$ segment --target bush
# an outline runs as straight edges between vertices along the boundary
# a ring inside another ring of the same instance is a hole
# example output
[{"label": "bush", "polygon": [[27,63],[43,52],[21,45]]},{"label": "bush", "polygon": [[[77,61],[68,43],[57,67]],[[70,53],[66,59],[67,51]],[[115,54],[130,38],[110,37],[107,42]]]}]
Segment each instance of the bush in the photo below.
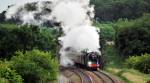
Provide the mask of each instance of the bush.
[{"label": "bush", "polygon": [[34,50],[32,51],[28,51],[23,54],[22,52],[16,52],[16,56],[14,56],[11,60],[11,62],[12,66],[11,64],[12,69],[15,69],[23,78],[25,83],[47,83],[49,81],[57,79],[58,69],[58,63],[56,59],[54,57],[53,59],[51,54],[47,52],[43,52],[38,50]]},{"label": "bush", "polygon": [[47,51],[52,50],[50,51],[54,54],[56,54],[56,52],[58,48],[57,38],[58,36],[57,30],[53,28],[40,28],[36,26],[26,26],[28,25],[20,26],[20,27],[14,24],[0,24],[0,58],[11,58],[11,54],[12,56],[16,50],[17,51],[20,50],[25,52],[27,50],[38,49],[45,51]]},{"label": "bush", "polygon": [[121,20],[122,21],[117,22],[115,28],[116,26],[116,46],[120,53],[120,55],[125,55],[123,56],[127,57],[131,55],[140,55],[146,53],[150,53],[150,37],[149,39],[150,35],[150,14],[145,14],[144,16],[138,19],[130,21],[126,20],[125,21]]},{"label": "bush", "polygon": [[22,83],[23,80],[20,75],[18,75],[15,71],[10,69],[7,65],[2,63],[1,61],[0,64],[0,83]]},{"label": "bush", "polygon": [[141,56],[133,56],[126,60],[126,65],[131,68],[134,68],[144,73],[149,74],[150,74],[150,54],[145,54]]}]

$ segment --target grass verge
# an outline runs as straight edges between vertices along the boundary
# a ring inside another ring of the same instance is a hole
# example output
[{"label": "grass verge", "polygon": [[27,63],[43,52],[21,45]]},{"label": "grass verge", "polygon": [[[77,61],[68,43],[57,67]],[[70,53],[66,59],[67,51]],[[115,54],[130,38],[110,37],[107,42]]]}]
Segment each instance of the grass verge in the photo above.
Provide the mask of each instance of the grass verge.
[{"label": "grass verge", "polygon": [[105,67],[104,70],[113,74],[114,75],[118,76],[120,79],[124,80],[125,83],[147,83],[149,82],[146,82],[150,80],[150,74],[144,74],[136,70],[127,68],[124,66],[124,61],[123,57],[120,57],[114,47],[115,46],[108,46],[103,50],[105,50],[104,53],[106,58],[106,62],[107,62]]}]

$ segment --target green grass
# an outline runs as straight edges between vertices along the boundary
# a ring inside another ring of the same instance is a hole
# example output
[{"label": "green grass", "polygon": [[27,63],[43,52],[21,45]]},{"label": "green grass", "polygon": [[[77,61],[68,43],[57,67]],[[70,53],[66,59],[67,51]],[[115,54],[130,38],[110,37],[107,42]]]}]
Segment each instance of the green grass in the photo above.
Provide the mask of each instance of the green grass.
[{"label": "green grass", "polygon": [[117,52],[117,50],[113,47],[115,46],[106,46],[104,49],[104,54],[106,58],[106,62],[107,62],[105,66],[104,70],[109,72],[112,73],[112,74],[117,76],[124,81],[126,82],[124,83],[146,83],[146,81],[150,80],[150,74],[144,74],[136,70],[127,68],[125,67],[124,63],[125,59],[124,61],[123,57],[120,57]]}]

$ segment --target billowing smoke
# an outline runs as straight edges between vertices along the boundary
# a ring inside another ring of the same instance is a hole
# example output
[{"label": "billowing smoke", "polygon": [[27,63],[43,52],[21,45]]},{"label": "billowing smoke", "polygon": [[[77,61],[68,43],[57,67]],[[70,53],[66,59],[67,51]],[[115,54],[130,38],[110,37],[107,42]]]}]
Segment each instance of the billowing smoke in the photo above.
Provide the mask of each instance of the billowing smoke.
[{"label": "billowing smoke", "polygon": [[[88,4],[91,2],[88,0],[58,0],[38,1],[36,0],[36,2],[32,2],[32,4],[27,3],[27,4],[20,6],[13,6],[12,8],[8,9],[6,16],[8,19],[11,18],[22,20],[23,24],[29,24],[40,25],[47,21],[52,22],[57,22],[61,23],[60,27],[61,27],[64,33],[64,35],[57,40],[59,40],[62,47],[60,50],[61,58],[60,63],[61,61],[61,65],[65,66],[72,65],[74,64],[73,60],[78,56],[81,56],[81,52],[86,49],[87,49],[90,51],[95,51],[99,52],[99,47],[100,49],[99,42],[99,36],[96,29],[92,24],[91,20],[94,16],[94,6]],[[32,7],[30,8],[27,7]]]},{"label": "billowing smoke", "polygon": [[19,4],[18,6],[17,4],[11,7],[7,10],[6,17],[8,19],[14,19],[21,20],[22,22],[22,24],[27,24],[40,25],[44,23],[45,21],[52,20],[51,12],[51,8],[52,6],[51,1],[40,1],[36,0],[36,2],[32,2],[28,3],[30,2],[25,3],[22,5]]}]

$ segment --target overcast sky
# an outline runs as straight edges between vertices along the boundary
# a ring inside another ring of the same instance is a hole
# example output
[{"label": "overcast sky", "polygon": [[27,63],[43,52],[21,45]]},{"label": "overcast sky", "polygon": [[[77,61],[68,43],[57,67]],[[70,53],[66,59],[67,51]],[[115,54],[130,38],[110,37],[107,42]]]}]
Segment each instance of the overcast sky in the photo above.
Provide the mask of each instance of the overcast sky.
[{"label": "overcast sky", "polygon": [[31,1],[29,2],[34,1],[43,1],[41,0],[0,0],[0,12],[1,12],[6,9],[7,9],[8,5],[17,4],[22,4],[26,2],[27,2]]}]

